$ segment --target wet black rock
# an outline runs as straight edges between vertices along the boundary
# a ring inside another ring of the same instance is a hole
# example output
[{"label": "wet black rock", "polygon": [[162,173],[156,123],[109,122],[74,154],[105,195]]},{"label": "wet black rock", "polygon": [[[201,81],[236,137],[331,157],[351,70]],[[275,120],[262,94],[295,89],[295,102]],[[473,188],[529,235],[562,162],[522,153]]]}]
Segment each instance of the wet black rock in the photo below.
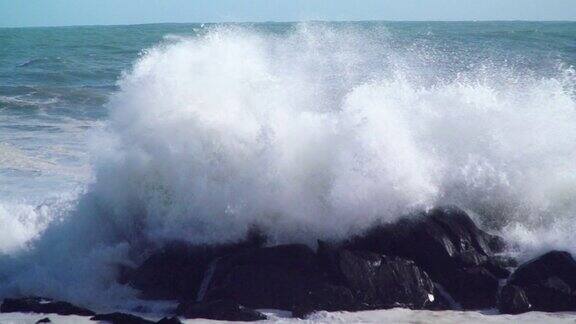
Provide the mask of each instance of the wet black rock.
[{"label": "wet black rock", "polygon": [[518,314],[526,312],[530,310],[531,306],[523,290],[517,286],[511,285],[505,285],[500,292],[498,300],[498,308],[500,313],[507,314]]},{"label": "wet black rock", "polygon": [[304,314],[314,310],[339,310],[348,309],[356,303],[352,294],[348,288],[331,285],[319,262],[315,253],[308,246],[295,244],[256,249],[222,258],[213,264],[213,272],[204,284],[206,288],[206,293],[201,295],[205,301],[224,300],[232,300],[251,308],[270,308],[288,310],[300,314]]},{"label": "wet black rock", "polygon": [[350,241],[347,245],[350,249],[370,251],[381,254],[399,256],[414,260],[432,274],[440,274],[447,269],[465,266],[477,266],[486,262],[489,256],[493,254],[485,240],[487,233],[481,231],[463,210],[452,207],[438,208],[403,218],[397,222],[376,227]]},{"label": "wet black rock", "polygon": [[502,240],[479,229],[466,212],[455,207],[442,207],[403,218],[395,223],[378,226],[344,244],[346,248],[354,250],[362,250],[392,256],[396,256],[415,261],[417,265],[427,272],[434,282],[441,284],[446,290],[455,299],[466,309],[481,309],[495,306],[498,283],[498,279],[506,278],[509,273],[493,254],[502,250],[504,245]]},{"label": "wet black rock", "polygon": [[[562,311],[576,311],[576,262],[568,252],[558,251],[551,251],[520,266],[512,275],[508,281],[507,286],[502,290],[499,300],[499,310],[503,313],[521,312],[528,310],[553,312]],[[521,304],[529,304],[531,307],[517,307],[513,304],[518,298],[527,300]],[[509,297],[510,291],[514,291],[514,298]]]},{"label": "wet black rock", "polygon": [[517,265],[515,260],[511,258],[502,256],[493,256],[482,266],[485,268],[496,277],[500,279],[506,279],[511,275],[511,271],[507,269],[516,267]]},{"label": "wet black rock", "polygon": [[359,310],[360,308],[356,297],[350,288],[340,285],[336,285],[329,283],[324,283],[309,290],[307,296],[303,299],[305,302],[299,304],[296,308],[292,309],[292,313],[294,317],[303,318],[316,311],[340,311],[344,310],[349,311]]},{"label": "wet black rock", "polygon": [[486,241],[488,246],[493,253],[501,253],[505,251],[507,247],[507,245],[503,238],[499,236],[486,233],[484,235],[485,242]]},{"label": "wet black rock", "polygon": [[509,280],[510,284],[521,286],[525,286],[537,283],[556,277],[563,281],[572,288],[576,287],[576,262],[573,258],[570,253],[563,251],[552,251],[523,264],[517,269]]},{"label": "wet black rock", "polygon": [[395,257],[389,257],[370,252],[333,249],[322,243],[317,255],[306,245],[286,245],[256,249],[217,260],[214,264],[204,283],[206,294],[199,294],[205,301],[224,300],[231,300],[252,308],[272,308],[292,311],[295,316],[302,317],[314,311],[323,310],[331,311],[346,310],[374,309],[396,307],[407,307],[417,309],[432,308],[434,297],[434,286],[428,275],[411,261]]},{"label": "wet black rock", "polygon": [[459,309],[459,305],[453,300],[451,296],[448,296],[443,287],[441,287],[437,284],[434,284],[434,291],[433,295],[435,300],[425,308],[432,310],[452,310]]},{"label": "wet black rock", "polygon": [[46,317],[46,318],[41,319],[36,322],[36,324],[45,323],[52,323],[50,319]]},{"label": "wet black rock", "polygon": [[[419,309],[444,309],[456,305],[465,309],[481,309],[495,306],[500,281],[509,277],[509,268],[514,266],[514,260],[495,254],[503,251],[507,244],[499,237],[485,232],[478,228],[466,212],[454,207],[444,207],[407,216],[395,223],[377,226],[365,233],[345,242],[331,243],[320,242],[316,253],[304,245],[287,245],[264,247],[262,236],[255,235],[241,243],[222,246],[195,246],[182,243],[169,245],[151,256],[137,269],[125,273],[125,282],[141,290],[143,298],[160,299],[191,300],[204,303],[226,300],[254,309],[271,308],[288,310],[300,317],[317,310],[335,311],[385,308],[398,306]],[[443,287],[441,297],[434,286]]]},{"label": "wet black rock", "polygon": [[179,305],[177,312],[179,315],[189,319],[194,319],[199,318],[226,321],[255,321],[268,319],[265,315],[252,309],[243,306],[235,302],[227,300],[217,300],[213,301],[200,303],[196,302],[184,302]]},{"label": "wet black rock", "polygon": [[174,242],[167,245],[157,252],[151,255],[136,269],[131,270],[123,269],[122,281],[141,291],[141,297],[147,299],[159,299],[186,300],[195,298],[208,266],[212,261],[219,257],[240,252],[249,249],[261,246],[265,239],[259,234],[255,232],[249,235],[248,239],[240,243],[216,246],[200,245],[193,245],[182,242]]},{"label": "wet black rock", "polygon": [[131,314],[122,313],[118,312],[103,314],[99,314],[89,318],[94,321],[104,321],[113,324],[154,324],[154,322]]},{"label": "wet black rock", "polygon": [[27,297],[25,298],[17,298],[19,299],[5,298],[0,308],[0,312],[4,313],[17,312],[28,312],[49,314],[70,315],[91,316],[96,314],[90,310],[77,306],[67,302],[55,301],[47,298],[35,297]]},{"label": "wet black rock", "polygon": [[142,298],[151,299],[172,299],[191,298],[196,292],[201,281],[207,265],[215,256],[216,253],[213,248],[204,246],[196,247],[182,243],[173,243],[147,258],[140,267],[128,275],[128,283],[135,288],[140,289]]},{"label": "wet black rock", "polygon": [[443,279],[443,285],[455,300],[465,309],[478,309],[489,308],[495,306],[499,283],[499,279],[486,269],[478,266],[476,267],[467,267],[451,271],[450,278]]},{"label": "wet black rock", "polygon": [[369,309],[379,308],[404,307],[415,309],[423,309],[433,304],[434,300],[434,285],[426,273],[416,266],[414,262],[395,257],[389,257],[369,252],[341,250],[338,254],[338,270],[347,286],[355,293],[362,306]]}]

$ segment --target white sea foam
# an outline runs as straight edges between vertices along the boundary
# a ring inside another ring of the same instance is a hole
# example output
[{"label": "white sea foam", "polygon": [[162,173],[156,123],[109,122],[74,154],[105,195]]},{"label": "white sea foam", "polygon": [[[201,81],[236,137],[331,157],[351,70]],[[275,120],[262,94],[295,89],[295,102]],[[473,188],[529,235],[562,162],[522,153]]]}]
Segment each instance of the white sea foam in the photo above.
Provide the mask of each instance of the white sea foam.
[{"label": "white sea foam", "polygon": [[[395,308],[395,309],[354,312],[321,312],[311,315],[306,319],[289,318],[286,312],[271,310],[262,310],[268,316],[268,320],[261,321],[258,323],[297,323],[301,324],[316,323],[395,323],[399,324],[426,323],[456,324],[461,323],[482,323],[505,324],[513,322],[518,322],[530,324],[551,323],[573,323],[575,313],[553,313],[531,312],[518,315],[497,315],[484,312],[472,311],[426,311]],[[95,323],[89,317],[75,316],[48,315],[44,314],[2,313],[0,317],[0,322],[10,324],[34,323],[43,318],[48,317],[55,322],[64,324]],[[228,323],[230,322],[201,319],[194,319],[190,320],[182,319],[183,323],[189,324],[208,323]],[[159,318],[147,318],[151,320],[158,320]]]},{"label": "white sea foam", "polygon": [[[517,242],[528,255],[544,248],[556,247],[576,251],[576,244],[571,236],[575,229],[576,159],[576,102],[573,95],[575,79],[573,69],[562,67],[554,76],[544,77],[493,62],[456,73],[445,73],[427,48],[407,51],[391,46],[385,33],[302,25],[286,35],[268,34],[244,28],[216,27],[202,36],[175,40],[148,50],[121,80],[119,93],[112,98],[110,125],[93,141],[95,181],[65,217],[60,217],[26,250],[0,260],[2,293],[35,293],[88,303],[115,304],[134,294],[130,289],[114,284],[116,265],[136,262],[142,247],[172,239],[211,243],[239,240],[253,224],[265,230],[273,243],[299,242],[312,243],[318,238],[343,238],[378,221],[391,221],[412,209],[452,203],[475,212],[481,222]],[[36,236],[25,231],[18,243]],[[9,243],[2,251],[13,250]]]}]

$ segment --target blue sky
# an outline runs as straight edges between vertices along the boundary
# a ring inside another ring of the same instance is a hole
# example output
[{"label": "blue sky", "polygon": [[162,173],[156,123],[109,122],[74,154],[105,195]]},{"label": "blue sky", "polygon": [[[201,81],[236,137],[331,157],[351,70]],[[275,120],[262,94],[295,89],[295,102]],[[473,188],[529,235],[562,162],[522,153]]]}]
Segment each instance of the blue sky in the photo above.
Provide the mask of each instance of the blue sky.
[{"label": "blue sky", "polygon": [[235,21],[288,21],[311,20],[576,20],[576,0],[0,0],[0,26],[41,26],[150,23],[169,22],[212,22]]}]

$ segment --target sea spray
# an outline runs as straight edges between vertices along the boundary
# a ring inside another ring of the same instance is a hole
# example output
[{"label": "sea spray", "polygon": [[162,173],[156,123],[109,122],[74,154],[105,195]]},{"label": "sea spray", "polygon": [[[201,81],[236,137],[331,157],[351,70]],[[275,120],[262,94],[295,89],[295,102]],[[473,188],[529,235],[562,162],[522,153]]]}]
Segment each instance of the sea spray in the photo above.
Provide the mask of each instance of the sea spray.
[{"label": "sea spray", "polygon": [[[120,267],[137,265],[148,249],[176,239],[197,243],[220,243],[240,240],[255,225],[270,238],[270,244],[293,242],[314,243],[316,239],[341,239],[362,231],[377,222],[390,222],[412,210],[451,203],[475,212],[482,224],[521,244],[522,251],[529,254],[551,246],[576,251],[571,235],[576,226],[573,216],[576,187],[576,111],[574,69],[561,65],[544,76],[521,64],[510,64],[497,55],[479,61],[463,52],[447,50],[440,44],[404,44],[386,30],[301,24],[282,34],[266,33],[247,27],[214,27],[197,37],[173,39],[150,49],[123,76],[109,106],[111,114],[108,126],[93,139],[93,160],[95,179],[75,205],[24,248],[0,260],[0,293],[45,295],[105,307],[116,306],[137,295],[132,289],[116,283]],[[23,242],[37,236],[25,233]]]},{"label": "sea spray", "polygon": [[[119,146],[110,154],[112,160],[101,163],[101,175],[93,190],[119,209],[119,218],[141,208],[138,216],[154,239],[184,238],[193,242],[219,242],[239,239],[253,223],[264,228],[275,242],[298,241],[344,237],[379,220],[389,221],[413,208],[452,203],[491,216],[492,225],[503,226],[517,220],[525,224],[541,223],[542,214],[557,205],[549,200],[569,198],[555,191],[572,188],[576,140],[573,72],[570,67],[549,78],[535,76],[533,71],[513,68],[501,62],[487,62],[476,69],[445,75],[444,66],[432,57],[425,72],[437,67],[439,78],[432,79],[409,66],[435,50],[425,47],[411,53],[419,59],[401,57],[404,50],[389,46],[387,36],[350,29],[339,30],[303,25],[286,36],[268,35],[241,28],[216,28],[201,37],[151,49],[121,82],[122,91],[113,99],[110,136]],[[109,188],[122,188],[109,194]]]}]

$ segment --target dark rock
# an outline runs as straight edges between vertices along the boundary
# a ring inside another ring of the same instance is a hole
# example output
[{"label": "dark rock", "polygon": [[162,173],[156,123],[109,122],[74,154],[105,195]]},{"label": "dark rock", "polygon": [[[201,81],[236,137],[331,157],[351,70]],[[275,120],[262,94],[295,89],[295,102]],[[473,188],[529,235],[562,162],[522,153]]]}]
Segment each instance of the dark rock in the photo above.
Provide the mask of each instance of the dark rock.
[{"label": "dark rock", "polygon": [[354,306],[355,302],[353,295],[346,287],[332,285],[327,275],[323,270],[317,257],[311,249],[304,245],[284,245],[257,249],[219,259],[213,264],[214,269],[210,282],[206,284],[206,293],[204,297],[205,301],[224,300],[233,300],[250,308],[270,308],[288,310],[302,314],[315,310],[345,310]]},{"label": "dark rock", "polygon": [[509,277],[511,273],[507,268],[503,266],[501,262],[500,263],[498,259],[490,259],[482,266],[498,279],[505,279]]},{"label": "dark rock", "polygon": [[434,302],[434,286],[427,274],[416,266],[414,262],[394,257],[389,257],[367,252],[342,250],[339,254],[339,270],[348,286],[356,293],[360,302],[367,308],[378,308],[405,307],[415,309],[423,309]]},{"label": "dark rock", "polygon": [[265,315],[252,309],[247,308],[235,302],[226,300],[217,300],[203,303],[191,302],[184,302],[180,304],[177,311],[179,315],[189,319],[203,318],[208,319],[226,321],[254,321],[268,319]]},{"label": "dark rock", "polygon": [[458,208],[452,207],[447,208],[437,208],[430,211],[429,218],[445,230],[444,231],[454,245],[456,254],[473,253],[485,256],[491,254],[491,250],[486,240],[486,233],[480,230],[475,224],[466,212]]},{"label": "dark rock", "polygon": [[51,320],[50,319],[46,317],[46,318],[41,319],[36,322],[36,324],[43,323],[51,323]]},{"label": "dark rock", "polygon": [[157,322],[155,323],[158,324],[182,324],[182,323],[178,317],[167,317],[163,318]]},{"label": "dark rock", "polygon": [[479,253],[473,250],[467,250],[453,256],[453,260],[454,262],[453,266],[456,266],[457,268],[472,267],[486,264],[489,260],[487,256]]},{"label": "dark rock", "polygon": [[173,243],[147,258],[142,265],[131,273],[126,275],[128,284],[141,291],[141,297],[148,299],[171,299],[192,298],[198,289],[208,263],[215,257],[216,253],[212,248],[205,246],[197,247],[182,243]]},{"label": "dark rock", "polygon": [[5,298],[0,308],[0,312],[4,313],[17,312],[27,312],[64,315],[72,315],[91,316],[96,314],[90,310],[76,306],[67,302],[55,301],[47,298],[35,297],[28,297],[17,299]]},{"label": "dark rock", "polygon": [[501,253],[505,251],[507,247],[507,245],[503,238],[499,236],[491,234],[486,233],[484,237],[486,242],[492,253]]},{"label": "dark rock", "polygon": [[139,268],[130,270],[121,269],[120,280],[141,291],[141,297],[147,299],[165,299],[182,300],[195,299],[199,288],[209,264],[216,258],[261,246],[265,239],[258,234],[251,234],[247,240],[236,244],[213,246],[202,245],[197,246],[182,242],[174,242],[166,246],[146,259]]},{"label": "dark rock", "polygon": [[[262,239],[250,239],[245,242],[223,246],[193,246],[182,243],[169,245],[151,256],[136,270],[122,271],[122,276],[128,284],[141,290],[143,298],[189,300],[188,306],[201,307],[224,300],[255,309],[270,308],[289,310],[300,317],[317,310],[333,311],[401,307],[420,309],[445,309],[457,304],[466,309],[494,308],[500,279],[509,278],[512,259],[494,255],[506,249],[505,242],[499,237],[480,230],[463,210],[454,207],[438,208],[403,218],[397,223],[378,226],[362,235],[338,244],[319,242],[317,254],[305,245],[286,245],[262,248]],[[563,287],[559,282],[548,281],[549,289],[562,291]],[[445,288],[441,297],[433,282]],[[528,289],[522,288],[528,297]]]},{"label": "dark rock", "polygon": [[490,262],[503,268],[514,268],[518,267],[518,263],[517,260],[511,257],[502,255],[494,255],[489,258],[489,262]]},{"label": "dark rock", "polygon": [[[454,207],[435,208],[435,209],[406,217],[395,223],[378,226],[344,244],[344,248],[355,250],[363,250],[386,255],[399,257],[415,261],[417,265],[427,272],[433,281],[442,285],[450,295],[468,309],[477,309],[495,306],[498,283],[498,278],[506,278],[510,272],[498,262],[498,258],[494,256],[494,251],[498,251],[504,248],[496,243],[502,240],[479,229],[465,211]],[[467,292],[482,289],[476,294]]]},{"label": "dark rock", "polygon": [[469,267],[456,270],[451,273],[451,280],[445,281],[444,286],[454,299],[459,302],[464,309],[482,309],[492,307],[496,305],[496,300],[499,284],[499,279],[486,269],[482,267]]},{"label": "dark rock", "polygon": [[99,314],[89,318],[94,321],[103,321],[108,322],[112,324],[154,324],[154,322],[134,315],[116,312],[112,313],[106,314]]},{"label": "dark rock", "polygon": [[576,262],[572,257],[570,253],[562,251],[551,251],[522,265],[514,272],[509,281],[510,284],[520,286],[520,287],[539,283],[553,277],[557,277],[566,283],[570,288],[576,288]]},{"label": "dark rock", "polygon": [[518,314],[526,312],[530,310],[531,306],[526,296],[524,291],[520,288],[516,286],[512,285],[508,285],[503,287],[499,294],[498,303],[498,309],[500,313],[505,314]]},{"label": "dark rock", "polygon": [[342,245],[324,241],[318,240],[318,247],[316,252],[319,264],[323,270],[326,277],[331,283],[344,286],[348,284],[346,281],[340,270],[340,263],[339,265],[340,254],[344,249]]},{"label": "dark rock", "polygon": [[485,233],[479,229],[465,212],[453,207],[448,208],[437,208],[425,213],[405,217],[396,223],[379,226],[370,230],[369,232],[350,241],[347,245],[350,249],[370,251],[381,254],[398,256],[413,260],[430,273],[441,274],[445,269],[463,266],[477,266],[485,262],[491,251],[485,240]]},{"label": "dark rock", "polygon": [[455,302],[450,295],[445,292],[444,288],[437,284],[434,284],[434,301],[426,308],[432,310],[448,310],[461,309],[460,305]]},{"label": "dark rock", "polygon": [[356,296],[354,294],[348,287],[326,283],[314,288],[309,291],[307,296],[305,296],[305,303],[301,303],[295,308],[292,311],[294,317],[303,318],[312,313],[319,310],[327,311],[358,310],[359,308]]},{"label": "dark rock", "polygon": [[576,297],[572,288],[564,281],[557,277],[552,277],[542,281],[538,284],[522,287],[533,310],[550,312],[571,311],[576,310]]},{"label": "dark rock", "polygon": [[[499,298],[499,308],[502,313],[521,312],[527,310],[526,304],[530,305],[529,310],[553,312],[562,311],[572,311],[576,310],[576,262],[568,252],[556,251],[552,251],[530,261],[520,266],[512,275],[508,281],[507,286],[503,288]],[[518,302],[523,307],[517,306]]]},{"label": "dark rock", "polygon": [[309,247],[302,245],[287,245],[256,249],[219,259],[213,265],[213,271],[209,283],[205,283],[206,291],[203,297],[205,301],[231,300],[252,308],[269,308],[289,310],[300,317],[318,310],[330,311],[405,307],[421,309],[431,306],[434,299],[434,286],[427,274],[410,261],[399,258],[382,256],[374,253],[333,249],[325,243],[320,243],[318,256]]}]

